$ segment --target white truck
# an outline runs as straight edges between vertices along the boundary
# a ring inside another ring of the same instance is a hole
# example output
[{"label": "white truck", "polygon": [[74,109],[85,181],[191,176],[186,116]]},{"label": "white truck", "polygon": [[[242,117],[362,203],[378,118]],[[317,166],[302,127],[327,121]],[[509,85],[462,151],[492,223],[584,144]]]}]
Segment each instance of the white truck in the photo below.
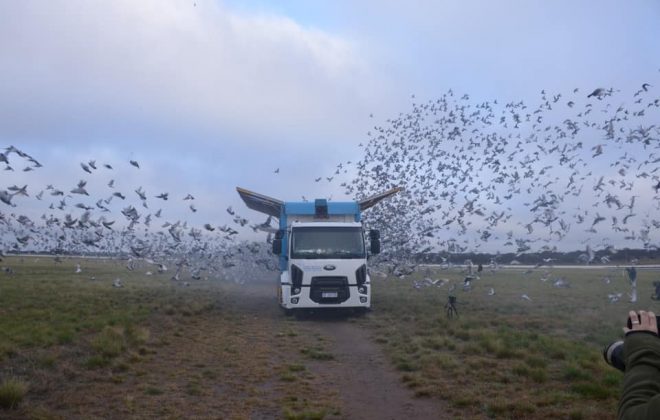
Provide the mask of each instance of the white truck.
[{"label": "white truck", "polygon": [[275,231],[272,250],[274,254],[279,256],[280,280],[278,286],[278,301],[287,314],[296,309],[347,308],[366,310],[371,307],[371,284],[367,266],[367,255],[380,253],[380,238],[378,230],[369,231],[369,252],[366,245],[364,228],[361,222],[361,212],[400,191],[400,188],[395,188],[359,201],[345,202],[335,202],[319,199],[307,202],[285,202],[238,187],[238,193],[249,208],[277,218],[280,226]]}]

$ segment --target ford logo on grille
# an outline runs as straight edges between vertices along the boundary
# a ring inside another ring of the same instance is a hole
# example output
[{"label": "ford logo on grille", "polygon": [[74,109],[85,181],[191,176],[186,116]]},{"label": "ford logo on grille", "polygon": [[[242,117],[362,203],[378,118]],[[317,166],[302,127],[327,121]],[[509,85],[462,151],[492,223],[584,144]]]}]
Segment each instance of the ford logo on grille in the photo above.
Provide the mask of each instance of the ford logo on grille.
[{"label": "ford logo on grille", "polygon": [[337,268],[333,265],[326,265],[322,268],[324,268],[324,270],[331,271],[336,269]]}]

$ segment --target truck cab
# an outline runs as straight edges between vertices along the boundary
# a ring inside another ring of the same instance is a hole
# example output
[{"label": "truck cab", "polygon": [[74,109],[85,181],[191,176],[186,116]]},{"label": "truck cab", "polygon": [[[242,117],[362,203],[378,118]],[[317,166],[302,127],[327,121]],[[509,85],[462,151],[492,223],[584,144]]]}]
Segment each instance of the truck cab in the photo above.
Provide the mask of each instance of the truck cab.
[{"label": "truck cab", "polygon": [[361,201],[343,202],[331,202],[324,199],[301,202],[284,202],[243,189],[236,188],[248,207],[279,218],[279,227],[275,232],[272,250],[279,258],[280,274],[278,288],[278,302],[284,310],[328,308],[360,308],[365,310],[371,308],[371,284],[367,266],[368,255],[380,253],[380,237],[378,231],[371,230],[367,241],[361,218],[361,211],[372,206],[379,201],[399,191],[398,187]]},{"label": "truck cab", "polygon": [[286,246],[288,258],[286,268],[280,276],[281,291],[280,304],[287,309],[300,308],[339,307],[370,308],[370,281],[367,268],[367,252],[362,224],[358,222],[343,223],[339,222],[313,223],[293,222],[290,229]]}]

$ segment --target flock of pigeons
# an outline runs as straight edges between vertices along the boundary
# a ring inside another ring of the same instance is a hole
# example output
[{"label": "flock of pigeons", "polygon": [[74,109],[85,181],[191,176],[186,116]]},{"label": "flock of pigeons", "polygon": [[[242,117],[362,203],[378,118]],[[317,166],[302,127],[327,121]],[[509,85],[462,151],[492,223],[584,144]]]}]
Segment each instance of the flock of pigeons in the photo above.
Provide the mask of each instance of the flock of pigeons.
[{"label": "flock of pigeons", "polygon": [[[389,264],[391,272],[402,276],[410,272],[412,254],[443,250],[448,255],[495,244],[498,250],[512,249],[517,253],[557,249],[557,245],[572,234],[582,239],[587,246],[582,263],[596,263],[594,248],[615,249],[623,244],[657,250],[657,234],[660,227],[660,97],[652,84],[642,83],[637,91],[626,94],[614,89],[598,88],[586,93],[577,88],[566,94],[541,91],[539,100],[530,105],[524,102],[472,101],[468,95],[458,96],[450,90],[436,100],[412,104],[412,110],[375,127],[368,136],[361,159],[338,164],[335,173],[314,180],[338,183],[349,197],[360,199],[398,185],[403,191],[366,212],[365,223],[382,231],[384,253],[374,262]],[[149,265],[148,272],[171,273],[172,280],[180,280],[183,269],[193,278],[216,277],[249,278],[251,270],[277,270],[275,258],[269,254],[270,232],[264,242],[241,241],[240,231],[247,229],[268,231],[273,221],[251,222],[227,207],[232,223],[218,226],[211,223],[195,226],[185,220],[172,220],[158,207],[167,200],[175,201],[192,213],[198,212],[192,194],[177,196],[168,192],[146,192],[142,187],[121,189],[110,179],[102,196],[91,197],[86,180],[102,170],[111,175],[118,163],[79,162],[82,179],[70,185],[6,186],[0,190],[0,252],[38,251],[51,254],[56,261],[69,254],[91,254],[126,258],[128,271]],[[43,167],[37,159],[11,145],[0,154],[0,161],[7,171],[36,171]],[[24,200],[40,200],[46,209],[39,218],[17,213]],[[120,169],[140,171],[140,163],[130,159]],[[121,201],[121,211],[112,209]]]},{"label": "flock of pigeons", "polygon": [[[464,274],[464,279],[461,288],[463,292],[471,292],[476,288],[478,293],[485,292],[487,296],[495,296],[496,292],[494,287],[487,285],[491,283],[486,276],[495,274],[500,268],[495,258],[492,258],[485,271],[480,264],[478,271],[470,259],[461,264],[453,264],[445,259],[440,266],[440,270],[450,270]],[[623,299],[624,293],[614,289],[621,287],[621,282],[612,283],[612,279],[621,275],[626,276],[629,282],[630,292],[627,293],[627,297],[632,304],[638,301],[637,284],[637,270],[635,265],[638,261],[633,259],[630,266],[624,268],[617,266],[607,266],[601,278],[603,290],[610,292],[605,294],[609,303],[615,303]],[[546,261],[528,269],[518,271],[526,278],[525,284],[536,280],[558,289],[569,289],[573,286],[565,275],[555,275],[552,261]],[[412,286],[418,290],[433,287],[446,289],[449,296],[455,299],[459,283],[446,277],[434,278],[438,273],[427,266],[424,270],[424,276],[422,280],[412,280]],[[660,281],[654,281],[653,286],[653,292],[651,296],[652,300],[660,300]],[[530,302],[534,300],[527,294],[520,295],[520,299]],[[382,277],[388,277],[386,272],[378,272]],[[405,277],[401,273],[399,277]]]},{"label": "flock of pigeons", "polygon": [[566,94],[541,91],[539,100],[532,104],[523,102],[471,101],[468,95],[459,96],[449,91],[436,100],[412,104],[412,110],[374,128],[365,144],[363,158],[356,163],[356,177],[343,184],[347,195],[360,197],[395,186],[403,187],[404,191],[370,210],[365,216],[366,223],[381,228],[382,236],[390,241],[383,248],[397,255],[440,250],[455,253],[480,250],[522,253],[530,251],[556,251],[559,243],[583,243],[567,250],[587,247],[582,263],[593,263],[595,251],[627,247],[656,250],[660,245],[657,235],[660,223],[660,91],[648,83],[642,83],[637,91],[628,93],[602,88],[584,92],[577,88]]},{"label": "flock of pigeons", "polygon": [[[206,277],[234,278],[238,282],[250,277],[251,271],[275,270],[277,266],[266,244],[237,240],[241,228],[261,229],[270,227],[271,217],[262,223],[252,224],[229,207],[226,211],[232,218],[232,223],[219,226],[206,223],[198,227],[189,225],[185,220],[166,220],[166,215],[159,205],[169,200],[177,200],[192,213],[197,211],[192,194],[174,198],[167,191],[149,195],[140,185],[132,191],[120,190],[113,179],[107,182],[105,196],[93,198],[87,188],[87,180],[83,179],[70,186],[46,185],[35,193],[27,186],[12,185],[0,191],[0,199],[6,206],[6,211],[0,211],[0,260],[8,253],[36,252],[51,255],[56,263],[62,263],[65,255],[87,255],[125,259],[127,271],[146,270],[146,275],[171,273],[171,278],[184,284],[182,273],[184,269],[191,279]],[[6,171],[15,171],[14,166],[25,172],[39,170],[43,166],[38,160],[16,147],[8,146],[0,156]],[[22,200],[39,200],[47,209],[37,220],[17,212]],[[114,166],[108,163],[99,164],[94,160],[80,163],[81,172],[92,176],[98,171],[114,172]],[[137,161],[131,159],[126,166],[137,171],[141,168]],[[112,286],[123,287],[121,279],[115,279]],[[77,265],[74,273],[83,273],[83,268]],[[120,202],[119,210],[114,210],[113,202]],[[7,274],[12,272],[11,267],[2,267]]]}]

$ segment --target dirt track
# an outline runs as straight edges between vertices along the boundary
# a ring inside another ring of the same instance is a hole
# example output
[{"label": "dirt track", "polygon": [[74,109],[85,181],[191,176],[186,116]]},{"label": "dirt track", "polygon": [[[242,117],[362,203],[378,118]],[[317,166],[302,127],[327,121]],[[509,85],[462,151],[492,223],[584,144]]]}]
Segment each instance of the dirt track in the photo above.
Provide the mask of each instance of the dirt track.
[{"label": "dirt track", "polygon": [[323,377],[329,387],[338,388],[346,418],[365,419],[430,419],[447,418],[442,416],[442,407],[430,400],[414,398],[411,392],[403,387],[399,375],[388,363],[379,347],[369,339],[366,331],[357,324],[341,319],[312,320],[305,326],[321,332],[332,344],[332,354],[336,357],[329,367],[316,365],[317,374]]},{"label": "dirt track", "polygon": [[[328,361],[318,361],[308,364],[322,387],[319,392],[328,389],[337,392],[342,409],[339,417],[351,419],[433,419],[450,418],[443,415],[443,407],[437,402],[427,399],[415,398],[412,392],[404,386],[400,379],[400,374],[395,371],[387,360],[381,349],[369,336],[369,331],[360,325],[360,319],[348,314],[320,312],[297,316],[294,326],[301,334],[310,337],[317,336],[329,346],[328,351],[335,359]],[[266,317],[272,317],[281,322],[282,315],[278,309],[273,314],[273,286],[258,284],[246,290],[247,294],[242,301],[247,311],[256,311]]]}]

